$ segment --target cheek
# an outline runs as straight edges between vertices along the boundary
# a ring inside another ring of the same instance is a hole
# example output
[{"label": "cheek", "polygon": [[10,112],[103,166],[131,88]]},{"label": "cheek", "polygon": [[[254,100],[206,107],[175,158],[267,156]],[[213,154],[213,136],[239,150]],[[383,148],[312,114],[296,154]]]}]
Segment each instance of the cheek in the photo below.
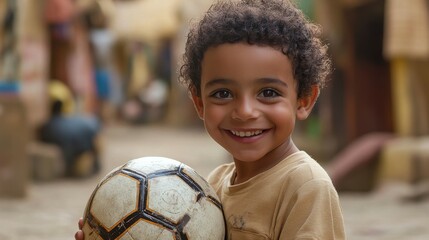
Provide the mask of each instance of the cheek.
[{"label": "cheek", "polygon": [[222,124],[225,120],[227,112],[220,106],[214,105],[209,105],[211,104],[207,105],[206,106],[204,113],[204,123],[206,130],[213,139],[218,139],[220,132],[218,131],[222,128]]},{"label": "cheek", "polygon": [[219,122],[222,117],[223,119],[224,113],[225,115],[225,110],[219,106],[213,105],[209,103],[207,104],[205,104],[204,113],[204,119],[207,124],[215,123],[213,124],[215,124]]},{"label": "cheek", "polygon": [[289,128],[294,126],[296,118],[296,110],[291,106],[277,106],[269,112],[270,119],[279,127],[282,128]]}]

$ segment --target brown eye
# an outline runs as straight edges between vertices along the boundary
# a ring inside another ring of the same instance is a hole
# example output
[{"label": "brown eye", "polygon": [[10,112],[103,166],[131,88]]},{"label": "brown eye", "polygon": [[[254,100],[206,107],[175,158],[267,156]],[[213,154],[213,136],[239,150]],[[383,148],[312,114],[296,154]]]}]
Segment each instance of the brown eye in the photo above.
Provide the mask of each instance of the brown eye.
[{"label": "brown eye", "polygon": [[275,90],[273,89],[264,89],[259,95],[261,96],[259,97],[268,98],[273,98],[281,95]]},{"label": "brown eye", "polygon": [[212,96],[216,98],[223,99],[228,98],[232,98],[232,96],[230,92],[231,91],[225,90],[218,90],[220,91],[216,91]]}]

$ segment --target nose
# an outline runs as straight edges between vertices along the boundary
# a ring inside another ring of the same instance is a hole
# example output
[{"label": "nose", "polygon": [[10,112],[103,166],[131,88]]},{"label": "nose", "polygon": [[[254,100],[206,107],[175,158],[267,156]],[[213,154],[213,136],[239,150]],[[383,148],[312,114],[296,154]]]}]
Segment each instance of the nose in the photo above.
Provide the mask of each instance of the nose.
[{"label": "nose", "polygon": [[248,120],[257,118],[259,114],[259,112],[257,108],[257,104],[253,99],[249,98],[243,98],[237,99],[235,105],[234,103],[234,108],[232,112],[232,118],[235,120],[246,121]]}]

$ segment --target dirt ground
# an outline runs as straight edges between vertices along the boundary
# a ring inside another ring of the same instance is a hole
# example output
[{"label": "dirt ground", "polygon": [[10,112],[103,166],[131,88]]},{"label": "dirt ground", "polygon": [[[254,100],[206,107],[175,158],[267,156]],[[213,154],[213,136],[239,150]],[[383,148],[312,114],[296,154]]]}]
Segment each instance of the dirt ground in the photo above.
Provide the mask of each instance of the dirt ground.
[{"label": "dirt ground", "polygon": [[[140,127],[136,128],[115,126],[106,128],[103,134],[103,169],[101,173],[90,178],[81,180],[64,179],[48,182],[32,182],[28,188],[28,196],[23,199],[0,199],[0,240],[61,240],[72,239],[77,227],[77,220],[82,214],[89,197],[99,179],[112,169],[131,159],[144,156],[155,155],[169,157],[182,161],[193,168],[205,177],[214,167],[229,160],[228,155],[201,130],[178,129],[161,127]],[[385,184],[372,192],[364,194],[360,193],[340,193],[348,239],[353,240],[375,239],[386,240],[418,240],[429,239],[429,198],[419,202],[413,203],[404,201],[404,197],[412,193],[413,189],[406,184]]]}]

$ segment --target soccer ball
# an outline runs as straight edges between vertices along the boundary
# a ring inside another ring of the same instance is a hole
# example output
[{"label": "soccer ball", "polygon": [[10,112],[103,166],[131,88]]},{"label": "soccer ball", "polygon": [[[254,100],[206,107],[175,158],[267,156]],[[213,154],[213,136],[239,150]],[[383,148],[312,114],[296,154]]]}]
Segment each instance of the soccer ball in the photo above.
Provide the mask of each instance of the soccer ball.
[{"label": "soccer ball", "polygon": [[87,204],[84,214],[84,224],[83,229],[86,240],[116,239],[121,240],[134,240],[153,239],[168,240],[172,239],[179,240],[219,240],[225,238],[225,224],[221,204],[215,192],[207,182],[190,167],[182,163],[172,159],[161,157],[144,157],[130,161],[123,165],[113,170],[100,181],[93,192]]}]

